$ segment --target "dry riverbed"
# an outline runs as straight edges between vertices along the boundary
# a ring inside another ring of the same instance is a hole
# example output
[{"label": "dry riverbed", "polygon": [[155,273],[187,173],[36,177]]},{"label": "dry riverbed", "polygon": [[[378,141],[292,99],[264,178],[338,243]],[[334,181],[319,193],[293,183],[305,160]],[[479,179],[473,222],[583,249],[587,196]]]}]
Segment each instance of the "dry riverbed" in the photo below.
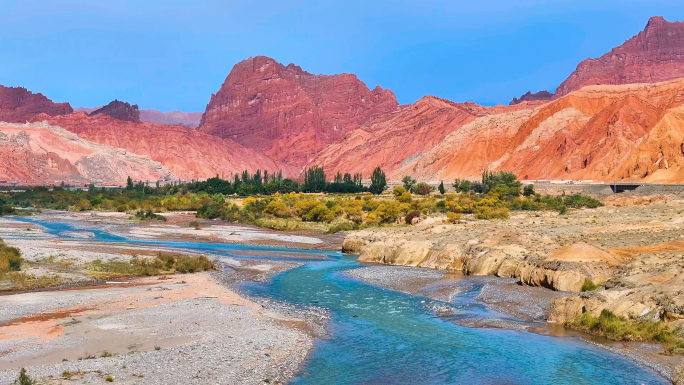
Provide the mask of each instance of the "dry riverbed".
[{"label": "dry riverbed", "polygon": [[[19,288],[6,285],[0,303],[0,384],[10,383],[17,378],[19,368],[25,367],[30,376],[41,379],[41,384],[104,383],[109,375],[119,384],[177,384],[238,383],[243,384],[284,383],[296,374],[313,345],[313,338],[324,336],[328,313],[318,308],[302,309],[267,299],[250,298],[238,291],[236,284],[247,281],[266,281],[273,275],[298,266],[299,262],[277,260],[277,255],[269,254],[270,260],[249,260],[205,255],[217,265],[217,271],[145,277],[135,277],[95,274],[90,270],[94,261],[121,262],[154,257],[160,253],[179,253],[175,250],[149,246],[91,242],[80,237],[66,240],[47,234],[41,226],[0,218],[0,235],[8,244],[19,248],[25,261],[21,273],[47,286]],[[172,217],[167,224],[147,224],[107,214],[42,213],[37,219],[69,222],[81,229],[106,227],[128,237],[193,241],[222,241],[234,236],[243,242],[293,247],[331,247],[335,238],[311,234],[286,234],[219,223],[205,223],[205,231],[182,227],[183,213]],[[279,253],[279,256],[294,257],[295,253]]]}]

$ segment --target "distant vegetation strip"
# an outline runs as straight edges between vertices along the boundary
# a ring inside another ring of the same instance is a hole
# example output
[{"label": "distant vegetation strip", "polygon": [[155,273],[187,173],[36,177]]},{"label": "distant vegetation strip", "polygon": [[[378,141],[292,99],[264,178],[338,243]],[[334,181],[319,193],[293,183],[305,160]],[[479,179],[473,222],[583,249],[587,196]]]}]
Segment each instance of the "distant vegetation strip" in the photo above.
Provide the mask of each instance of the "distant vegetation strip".
[{"label": "distant vegetation strip", "polygon": [[410,223],[416,218],[444,212],[449,223],[464,219],[507,219],[511,210],[539,211],[552,210],[564,214],[569,208],[596,207],[601,205],[600,201],[586,195],[554,196],[537,194],[531,184],[524,187],[512,172],[484,172],[480,181],[456,180],[452,185],[456,193],[447,193],[443,181],[437,189],[423,182],[419,182],[408,176],[403,179],[403,185],[395,187],[390,194],[383,194],[387,185],[384,172],[378,168],[372,174],[370,187],[361,185],[361,175],[336,174],[332,182],[326,181],[326,176],[321,168],[315,167],[306,171],[304,183],[282,178],[281,174],[258,171],[252,175],[245,171],[231,181],[215,178],[191,183],[150,186],[142,182],[134,183],[130,178],[125,190],[90,187],[87,191],[62,187],[50,189],[43,187],[30,188],[23,192],[0,195],[0,205],[4,214],[12,214],[17,208],[32,209],[44,208],[75,211],[99,210],[104,211],[134,212],[133,219],[166,221],[164,217],[155,213],[173,211],[196,211],[197,218],[216,219],[245,223],[281,230],[294,230],[300,228],[322,228],[332,232],[390,224]]}]

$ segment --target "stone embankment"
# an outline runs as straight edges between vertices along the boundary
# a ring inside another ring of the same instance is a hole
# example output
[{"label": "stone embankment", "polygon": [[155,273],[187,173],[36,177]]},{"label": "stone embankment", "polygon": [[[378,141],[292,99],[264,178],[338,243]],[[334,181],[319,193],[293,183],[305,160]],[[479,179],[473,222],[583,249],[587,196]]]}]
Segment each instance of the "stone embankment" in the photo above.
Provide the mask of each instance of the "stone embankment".
[{"label": "stone embankment", "polygon": [[574,318],[586,311],[598,316],[603,309],[632,318],[671,321],[684,320],[684,218],[681,214],[681,199],[670,196],[662,199],[647,199],[636,205],[606,206],[596,209],[574,210],[563,216],[552,213],[520,213],[505,221],[463,221],[458,224],[444,224],[442,218],[431,218],[416,226],[390,227],[357,231],[349,234],[343,242],[343,252],[358,254],[361,262],[411,266],[461,272],[471,275],[488,275],[517,278],[522,285],[538,286],[569,293],[552,301],[548,321],[561,322]]}]

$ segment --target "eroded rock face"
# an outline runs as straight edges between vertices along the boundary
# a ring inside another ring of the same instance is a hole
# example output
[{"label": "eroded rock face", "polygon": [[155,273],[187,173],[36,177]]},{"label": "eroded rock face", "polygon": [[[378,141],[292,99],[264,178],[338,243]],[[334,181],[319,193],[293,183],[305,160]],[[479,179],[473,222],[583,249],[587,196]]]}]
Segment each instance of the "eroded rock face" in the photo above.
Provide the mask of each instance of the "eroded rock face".
[{"label": "eroded rock face", "polygon": [[514,97],[508,105],[515,105],[524,102],[546,101],[551,100],[554,96],[554,94],[547,91],[540,91],[533,94],[529,91],[519,98],[520,99]]},{"label": "eroded rock face", "polygon": [[588,85],[608,85],[638,83],[654,83],[684,77],[684,22],[667,22],[663,17],[653,17],[649,21],[645,29],[624,43],[599,58],[583,60],[577,68],[556,90],[556,99]]},{"label": "eroded rock face", "polygon": [[202,179],[218,176],[229,178],[234,174],[247,170],[252,173],[259,169],[275,172],[282,170],[285,176],[292,176],[298,173],[298,169],[246,148],[230,140],[225,140],[185,127],[156,124],[147,122],[132,122],[115,119],[106,115],[88,116],[82,112],[58,117],[40,117],[48,120],[53,125],[62,127],[90,141],[123,149],[141,155],[145,155],[169,168],[174,175],[183,180]]},{"label": "eroded rock face", "polygon": [[99,182],[125,184],[128,175],[137,180],[153,181],[176,177],[161,163],[153,161],[148,157],[86,140],[60,127],[50,125],[45,122],[18,124],[0,122],[0,179],[31,184],[58,184],[62,182],[73,184]]},{"label": "eroded rock face", "polygon": [[224,138],[234,140],[242,145],[291,164],[302,165],[329,144],[339,140],[360,124],[380,115],[396,110],[398,106],[395,95],[390,91],[377,87],[371,91],[354,74],[326,75],[313,75],[292,64],[285,66],[268,57],[259,56],[242,61],[235,65],[219,91],[212,96],[200,123],[200,129],[204,132]]},{"label": "eroded rock face", "polygon": [[[402,163],[398,168],[388,167],[387,176],[396,180],[405,175],[412,175],[416,178],[431,180],[449,180],[455,178],[479,178],[482,169],[514,171],[521,179],[565,179],[602,181],[625,180],[640,180],[656,183],[681,183],[684,179],[684,78],[660,83],[586,87],[557,100],[532,108],[521,108],[511,112],[492,114],[475,119],[447,135],[433,147]],[[335,146],[353,146],[344,142]],[[383,153],[382,145],[376,152]]]},{"label": "eroded rock face", "polygon": [[130,103],[114,100],[107,105],[93,111],[88,114],[90,116],[101,115],[107,115],[113,118],[120,120],[134,122],[140,122],[140,112],[138,106],[129,104]]},{"label": "eroded rock face", "polygon": [[0,85],[0,121],[23,123],[42,113],[53,116],[67,114],[74,112],[69,103],[55,103],[40,93],[35,94],[22,87],[7,87]]}]

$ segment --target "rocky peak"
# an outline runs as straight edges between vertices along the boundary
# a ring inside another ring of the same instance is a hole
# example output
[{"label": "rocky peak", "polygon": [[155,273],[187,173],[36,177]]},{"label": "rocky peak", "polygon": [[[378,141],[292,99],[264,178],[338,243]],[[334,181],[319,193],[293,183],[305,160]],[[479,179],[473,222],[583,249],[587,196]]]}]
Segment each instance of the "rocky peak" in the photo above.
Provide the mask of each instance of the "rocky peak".
[{"label": "rocky peak", "polygon": [[604,55],[595,59],[587,59],[581,62],[576,69],[556,90],[556,98],[563,96],[573,91],[589,85],[611,84],[652,83],[670,80],[677,78],[684,77],[684,22],[668,22],[662,17],[658,16],[650,18],[644,30]]},{"label": "rocky peak", "polygon": [[232,139],[245,146],[254,149],[295,165],[304,165],[311,157],[331,143],[338,141],[360,124],[398,108],[396,97],[391,91],[377,87],[371,90],[353,74],[325,75],[314,75],[293,64],[284,65],[269,57],[257,56],[237,63],[230,72],[219,91],[212,96],[200,123],[200,130],[224,138]]},{"label": "rocky peak", "polygon": [[115,100],[105,106],[94,111],[93,111],[87,115],[92,116],[102,114],[107,115],[111,117],[119,120],[135,122],[140,122],[140,113],[138,105],[132,105],[126,102]]},{"label": "rocky peak", "polygon": [[68,114],[74,111],[69,103],[56,103],[39,93],[33,93],[22,87],[7,87],[0,85],[0,121],[13,122],[18,122],[22,123],[32,119],[35,116],[41,113],[47,114],[51,116]]},{"label": "rocky peak", "polygon": [[533,94],[529,91],[523,95],[519,98],[514,97],[508,106],[516,105],[523,102],[528,101],[544,101],[553,99],[554,94],[547,91],[540,91]]}]

